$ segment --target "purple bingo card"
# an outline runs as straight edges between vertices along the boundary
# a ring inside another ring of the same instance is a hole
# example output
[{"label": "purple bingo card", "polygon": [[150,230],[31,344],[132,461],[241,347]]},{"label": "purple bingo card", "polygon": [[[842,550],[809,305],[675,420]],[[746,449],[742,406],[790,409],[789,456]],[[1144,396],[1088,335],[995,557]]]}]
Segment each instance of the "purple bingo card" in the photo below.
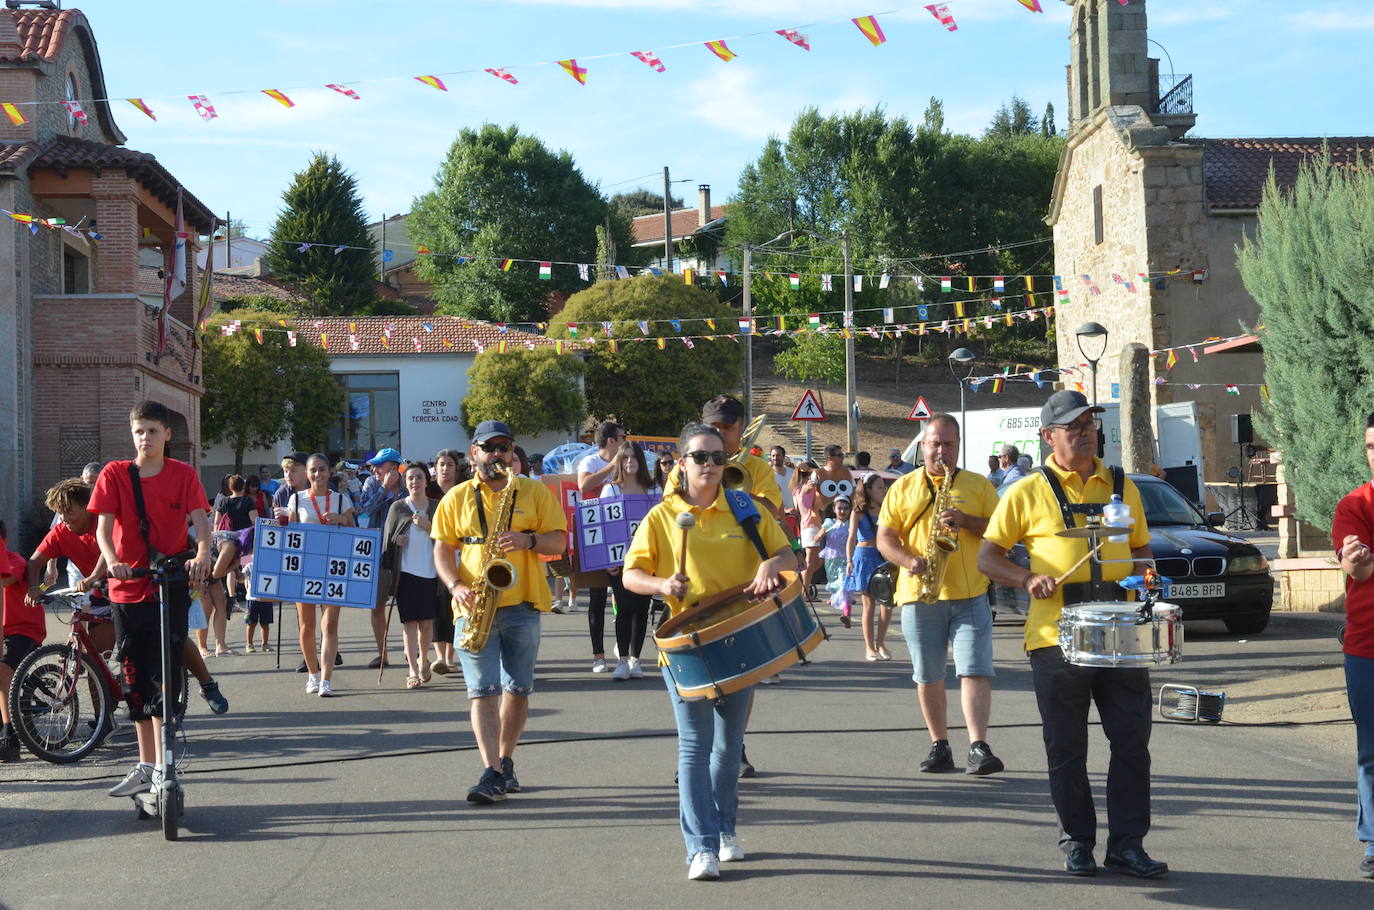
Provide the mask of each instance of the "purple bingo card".
[{"label": "purple bingo card", "polygon": [[575,524],[578,567],[582,573],[622,566],[631,539],[648,511],[659,501],[656,496],[644,494],[630,494],[583,500],[577,504]]}]

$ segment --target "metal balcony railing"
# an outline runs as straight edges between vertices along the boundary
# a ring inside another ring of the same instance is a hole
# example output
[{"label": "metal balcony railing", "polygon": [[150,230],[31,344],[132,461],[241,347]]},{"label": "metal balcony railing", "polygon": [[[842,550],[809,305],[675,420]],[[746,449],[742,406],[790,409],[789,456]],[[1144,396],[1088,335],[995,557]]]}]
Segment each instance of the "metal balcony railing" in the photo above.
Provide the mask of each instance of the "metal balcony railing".
[{"label": "metal balcony railing", "polygon": [[1158,93],[1159,99],[1153,113],[1166,114],[1193,114],[1193,89],[1192,74],[1160,74],[1158,78]]}]

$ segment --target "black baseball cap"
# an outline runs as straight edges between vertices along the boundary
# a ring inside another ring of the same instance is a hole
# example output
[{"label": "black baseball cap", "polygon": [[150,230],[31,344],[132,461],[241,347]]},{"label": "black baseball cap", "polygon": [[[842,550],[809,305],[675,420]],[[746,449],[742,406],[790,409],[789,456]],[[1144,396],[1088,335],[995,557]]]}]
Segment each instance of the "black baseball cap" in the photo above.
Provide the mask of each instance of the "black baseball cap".
[{"label": "black baseball cap", "polygon": [[705,403],[702,409],[702,421],[707,424],[722,423],[729,425],[741,421],[745,415],[744,407],[738,399],[725,395],[720,395]]},{"label": "black baseball cap", "polygon": [[1061,390],[1053,394],[1042,407],[1040,422],[1042,428],[1068,425],[1085,413],[1101,413],[1106,410],[1099,406],[1090,405],[1085,395],[1075,390]]},{"label": "black baseball cap", "polygon": [[479,445],[493,438],[506,437],[514,441],[515,435],[505,422],[493,420],[481,421],[475,429],[472,439],[472,444]]}]

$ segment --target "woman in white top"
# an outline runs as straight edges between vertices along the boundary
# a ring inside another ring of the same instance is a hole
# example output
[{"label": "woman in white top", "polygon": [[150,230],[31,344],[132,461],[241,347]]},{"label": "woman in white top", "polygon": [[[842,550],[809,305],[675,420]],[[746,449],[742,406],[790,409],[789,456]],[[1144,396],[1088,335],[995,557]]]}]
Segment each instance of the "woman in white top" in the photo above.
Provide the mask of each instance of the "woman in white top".
[{"label": "woman in white top", "polygon": [[[458,666],[453,643],[455,633],[452,602],[449,594],[441,585],[433,625],[432,639],[436,658],[430,665],[430,672],[442,675],[456,672]],[[464,454],[457,450],[445,448],[436,453],[434,461],[433,483],[429,491],[431,500],[436,503],[454,487],[470,478],[465,470]]]},{"label": "woman in white top", "polygon": [[[308,675],[306,693],[330,698],[333,694],[331,678],[338,646],[339,606],[297,603],[300,632],[300,647],[306,663]],[[306,465],[309,484],[308,489],[292,492],[288,498],[285,511],[289,523],[318,524],[352,526],[354,505],[348,495],[330,490],[331,466],[327,457],[319,453],[309,456]],[[317,606],[324,618],[320,625],[320,651],[315,650]]]},{"label": "woman in white top", "polygon": [[404,651],[409,670],[405,687],[413,690],[431,679],[431,668],[425,659],[431,643],[439,596],[430,530],[437,503],[426,495],[430,480],[428,468],[422,462],[407,462],[403,476],[407,496],[392,503],[385,522],[383,539],[390,565],[396,578],[396,609],[403,626]]},{"label": "woman in white top", "polygon": [[[623,584],[621,568],[610,568],[610,584],[615,600],[615,628],[618,662],[611,675],[617,681],[643,677],[640,656],[646,633],[651,603],[651,597],[628,591]],[[645,454],[639,443],[632,442],[620,452],[611,480],[602,490],[601,496],[645,494],[661,500],[662,492],[654,481],[645,459]]]}]

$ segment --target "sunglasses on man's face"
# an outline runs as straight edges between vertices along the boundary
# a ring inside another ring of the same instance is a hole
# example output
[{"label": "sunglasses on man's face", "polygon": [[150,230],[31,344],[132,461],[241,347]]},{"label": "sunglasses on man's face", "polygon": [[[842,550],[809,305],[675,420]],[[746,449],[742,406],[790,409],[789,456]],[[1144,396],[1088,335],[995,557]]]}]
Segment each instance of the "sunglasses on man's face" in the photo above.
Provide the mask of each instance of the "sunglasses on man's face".
[{"label": "sunglasses on man's face", "polygon": [[684,457],[689,459],[698,465],[702,465],[706,464],[708,460],[717,466],[724,465],[727,460],[727,456],[723,450],[705,451],[704,449],[686,453]]},{"label": "sunglasses on man's face", "polygon": [[487,453],[509,453],[512,449],[512,444],[509,442],[485,442],[479,444],[480,449]]}]

